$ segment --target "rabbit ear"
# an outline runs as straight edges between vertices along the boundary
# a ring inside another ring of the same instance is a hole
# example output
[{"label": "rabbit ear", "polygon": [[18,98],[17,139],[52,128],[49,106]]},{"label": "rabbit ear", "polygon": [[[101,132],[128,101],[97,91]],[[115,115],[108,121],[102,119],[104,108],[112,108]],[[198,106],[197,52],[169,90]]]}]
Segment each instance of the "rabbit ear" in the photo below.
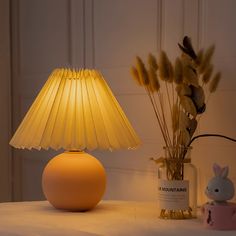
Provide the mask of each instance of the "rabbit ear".
[{"label": "rabbit ear", "polygon": [[213,165],[213,169],[215,176],[221,176],[222,169],[221,168],[218,164],[214,163]]},{"label": "rabbit ear", "polygon": [[220,176],[223,178],[227,178],[229,170],[228,166],[227,166],[223,168],[222,168]]}]

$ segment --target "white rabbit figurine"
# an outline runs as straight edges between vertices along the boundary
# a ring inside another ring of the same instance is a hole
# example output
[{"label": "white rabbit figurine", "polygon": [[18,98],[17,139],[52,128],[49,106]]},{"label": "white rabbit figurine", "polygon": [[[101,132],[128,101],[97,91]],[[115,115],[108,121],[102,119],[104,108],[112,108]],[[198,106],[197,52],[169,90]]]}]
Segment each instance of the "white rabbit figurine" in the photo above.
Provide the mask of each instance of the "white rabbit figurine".
[{"label": "white rabbit figurine", "polygon": [[226,167],[222,168],[218,165],[214,163],[213,169],[215,176],[209,181],[207,186],[205,192],[208,198],[212,199],[214,201],[206,203],[202,206],[202,210],[204,226],[209,229],[222,230],[236,230],[236,203],[230,202],[226,202],[234,197],[234,185],[232,181],[228,177],[227,179],[229,169]]},{"label": "white rabbit figurine", "polygon": [[205,191],[206,196],[214,201],[210,204],[218,205],[216,204],[224,204],[228,203],[225,201],[232,199],[234,195],[234,185],[232,181],[228,178],[227,178],[229,170],[228,166],[223,168],[216,164],[214,164],[213,167],[213,169],[215,176],[209,181]]}]

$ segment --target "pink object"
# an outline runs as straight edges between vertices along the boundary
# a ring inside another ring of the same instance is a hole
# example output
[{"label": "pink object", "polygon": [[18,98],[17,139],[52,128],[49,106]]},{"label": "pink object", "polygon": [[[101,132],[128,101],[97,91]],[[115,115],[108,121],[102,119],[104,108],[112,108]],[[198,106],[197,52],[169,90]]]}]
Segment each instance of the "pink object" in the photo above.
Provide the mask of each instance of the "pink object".
[{"label": "pink object", "polygon": [[203,214],[204,226],[209,229],[218,230],[236,230],[236,203],[228,203],[220,205],[215,205],[207,203],[203,207]]}]

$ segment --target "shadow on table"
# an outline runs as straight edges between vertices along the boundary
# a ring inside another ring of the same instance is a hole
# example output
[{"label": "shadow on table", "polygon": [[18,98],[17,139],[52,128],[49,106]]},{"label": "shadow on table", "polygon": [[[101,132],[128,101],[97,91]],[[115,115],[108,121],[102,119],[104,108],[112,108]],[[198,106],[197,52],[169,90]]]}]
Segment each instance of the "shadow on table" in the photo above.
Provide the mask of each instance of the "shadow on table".
[{"label": "shadow on table", "polygon": [[121,207],[120,205],[115,203],[111,203],[107,204],[103,203],[98,204],[96,207],[88,211],[72,211],[61,209],[57,209],[53,207],[53,206],[48,203],[47,205],[40,206],[39,205],[37,210],[50,212],[53,213],[62,213],[79,214],[90,213],[101,213],[108,212],[120,209]]}]

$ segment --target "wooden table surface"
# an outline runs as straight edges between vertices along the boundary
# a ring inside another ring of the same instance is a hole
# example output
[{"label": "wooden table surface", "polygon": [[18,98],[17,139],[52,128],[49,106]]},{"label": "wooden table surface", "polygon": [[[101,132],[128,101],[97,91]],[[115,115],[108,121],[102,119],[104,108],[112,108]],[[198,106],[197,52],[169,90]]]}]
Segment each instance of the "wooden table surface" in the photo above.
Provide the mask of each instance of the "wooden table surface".
[{"label": "wooden table surface", "polygon": [[166,220],[158,219],[157,208],[156,203],[143,202],[109,201],[102,201],[94,210],[87,212],[68,212],[55,209],[46,201],[33,201],[29,202],[0,203],[0,236],[47,236],[72,236],[107,235],[111,236],[115,235],[128,236],[150,236],[154,235],[167,236],[172,235],[211,236],[236,236],[236,231],[215,231],[204,229],[202,223],[201,219],[185,220]]}]

